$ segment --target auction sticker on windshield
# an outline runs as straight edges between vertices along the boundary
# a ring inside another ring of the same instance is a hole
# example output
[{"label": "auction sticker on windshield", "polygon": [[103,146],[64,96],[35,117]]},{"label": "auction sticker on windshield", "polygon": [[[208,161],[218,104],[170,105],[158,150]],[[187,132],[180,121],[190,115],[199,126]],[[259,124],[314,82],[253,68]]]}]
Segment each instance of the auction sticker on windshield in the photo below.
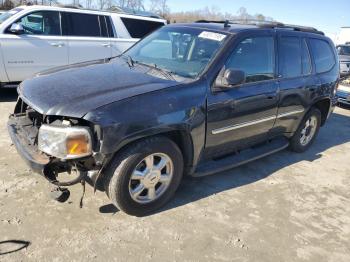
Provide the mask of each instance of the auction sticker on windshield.
[{"label": "auction sticker on windshield", "polygon": [[227,37],[226,36],[225,34],[216,33],[214,32],[204,31],[197,37],[201,38],[208,39],[221,42],[223,40]]}]

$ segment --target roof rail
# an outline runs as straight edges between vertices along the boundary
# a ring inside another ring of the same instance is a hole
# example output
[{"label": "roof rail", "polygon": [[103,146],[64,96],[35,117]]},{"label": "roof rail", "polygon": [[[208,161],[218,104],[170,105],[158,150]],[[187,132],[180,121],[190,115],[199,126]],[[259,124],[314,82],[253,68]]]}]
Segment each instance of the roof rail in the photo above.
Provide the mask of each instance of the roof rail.
[{"label": "roof rail", "polygon": [[308,32],[323,35],[325,34],[321,31],[317,30],[316,28],[303,26],[294,25],[286,24],[280,22],[274,21],[267,21],[252,19],[235,19],[233,20],[216,21],[208,20],[199,20],[195,22],[198,23],[220,23],[224,24],[224,27],[229,27],[231,23],[232,24],[248,25],[252,25],[261,28],[282,29],[286,29],[303,32]]},{"label": "roof rail", "polygon": [[120,7],[113,7],[113,9],[111,10],[102,10],[83,8],[82,6],[78,5],[68,5],[58,4],[55,6],[59,7],[66,8],[83,10],[92,11],[98,11],[110,13],[115,13],[132,15],[144,17],[155,18],[159,19],[163,19],[163,18],[156,14],[150,12],[142,11],[138,11],[131,9],[124,9]]}]

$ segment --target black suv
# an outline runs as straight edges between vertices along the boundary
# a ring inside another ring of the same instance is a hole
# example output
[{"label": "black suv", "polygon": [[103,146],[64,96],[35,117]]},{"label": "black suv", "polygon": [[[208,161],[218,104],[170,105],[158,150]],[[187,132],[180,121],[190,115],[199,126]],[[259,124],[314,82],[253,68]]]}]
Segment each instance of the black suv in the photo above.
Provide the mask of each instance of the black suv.
[{"label": "black suv", "polygon": [[[40,173],[57,186],[67,186],[84,181],[90,182],[95,188],[105,190],[114,205],[128,214],[142,216],[161,207],[173,196],[184,174],[196,177],[212,174],[229,169],[289,147],[293,151],[302,152],[309,148],[336,104],[335,94],[339,79],[339,65],[336,50],[331,40],[315,29],[274,23],[242,24],[201,21],[197,23],[168,25],[143,39],[119,57],[61,68],[40,74],[22,83],[18,89],[19,99],[8,123],[9,132],[17,149],[34,171]],[[71,181],[59,181],[62,172],[76,175]]]}]

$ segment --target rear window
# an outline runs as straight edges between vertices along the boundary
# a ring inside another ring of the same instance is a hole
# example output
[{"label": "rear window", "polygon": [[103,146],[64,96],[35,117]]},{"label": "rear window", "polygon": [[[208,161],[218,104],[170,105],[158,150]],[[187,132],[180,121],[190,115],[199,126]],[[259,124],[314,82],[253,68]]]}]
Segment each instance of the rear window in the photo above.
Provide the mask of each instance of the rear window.
[{"label": "rear window", "polygon": [[318,39],[310,39],[310,43],[311,49],[315,62],[316,67],[316,71],[317,73],[321,73],[326,72],[332,69],[336,62],[335,59],[333,52],[328,42]]},{"label": "rear window", "polygon": [[63,13],[63,34],[66,35],[71,36],[94,37],[98,37],[102,36],[99,22],[99,17],[96,15],[85,14],[75,13]]},{"label": "rear window", "polygon": [[300,39],[297,37],[281,37],[280,40],[279,50],[279,54],[280,74],[284,77],[288,78],[301,76],[302,70],[301,47],[300,43]]},{"label": "rear window", "polygon": [[121,17],[121,19],[125,26],[129,32],[129,33],[132,38],[142,38],[148,34],[165,25],[164,24],[164,23],[152,21],[142,20],[129,18]]}]

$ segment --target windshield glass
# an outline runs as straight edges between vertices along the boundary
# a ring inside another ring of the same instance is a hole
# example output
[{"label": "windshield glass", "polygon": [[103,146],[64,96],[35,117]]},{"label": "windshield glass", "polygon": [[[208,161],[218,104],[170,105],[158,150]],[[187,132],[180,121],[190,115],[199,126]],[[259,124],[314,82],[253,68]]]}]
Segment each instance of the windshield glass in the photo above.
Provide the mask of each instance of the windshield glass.
[{"label": "windshield glass", "polygon": [[19,12],[23,10],[24,9],[19,8],[15,8],[0,15],[0,24],[1,24],[6,20]]},{"label": "windshield glass", "polygon": [[337,51],[338,49],[338,54],[341,55],[346,55],[350,56],[350,46],[338,46]]},{"label": "windshield glass", "polygon": [[206,31],[202,29],[184,28],[168,27],[164,27],[145,38],[139,42],[125,53],[123,54],[129,57],[136,63],[141,63],[154,66],[155,67],[166,71],[172,74],[187,78],[195,78],[199,76],[215,55],[226,40],[227,35],[222,33]]}]

